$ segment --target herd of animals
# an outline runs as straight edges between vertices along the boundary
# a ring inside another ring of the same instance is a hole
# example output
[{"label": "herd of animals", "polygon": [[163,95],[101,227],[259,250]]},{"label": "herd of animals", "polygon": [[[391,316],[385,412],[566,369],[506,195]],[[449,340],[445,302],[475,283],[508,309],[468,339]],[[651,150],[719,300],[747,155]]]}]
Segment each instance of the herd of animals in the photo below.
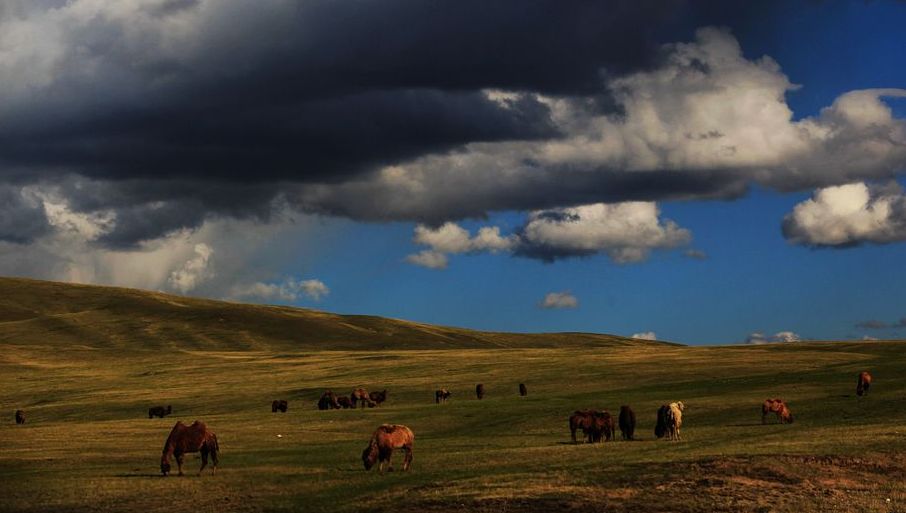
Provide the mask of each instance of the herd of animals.
[{"label": "herd of animals", "polygon": [[[217,471],[219,448],[217,437],[203,422],[197,420],[188,426],[179,421],[175,424],[166,440],[161,457],[160,468],[162,475],[167,476],[171,470],[170,458],[176,459],[178,475],[183,476],[182,469],[185,453],[200,453],[202,461],[199,476],[207,465],[209,456],[212,462],[212,473]],[[576,410],[569,418],[569,427],[573,443],[577,443],[576,433],[581,430],[587,442],[592,443],[615,440],[616,426],[618,426],[623,440],[635,440],[636,417],[631,407],[625,405],[620,408],[618,421],[606,410]],[[383,424],[376,429],[362,455],[364,467],[368,471],[378,462],[379,471],[383,472],[386,463],[392,471],[391,457],[395,449],[404,451],[403,471],[409,470],[413,457],[414,433],[406,426],[398,424]],[[363,388],[356,388],[349,397],[338,396],[329,390],[323,393],[317,404],[319,410],[356,408],[357,403],[361,407],[376,407],[387,400],[387,390],[369,393]],[[680,401],[663,405],[658,409],[655,430],[656,437],[676,441],[681,440],[680,432],[685,404]],[[774,413],[781,423],[793,423],[793,416],[788,406],[781,398],[766,399],[762,406],[762,423],[766,423],[769,414]],[[863,370],[858,376],[856,394],[862,396],[868,393],[873,379],[869,372]],[[155,417],[163,418],[172,413],[172,405],[148,408],[149,419]],[[443,388],[435,391],[435,403],[445,403],[453,393]],[[288,401],[280,399],[272,401],[272,412],[287,412]],[[25,411],[15,410],[15,422],[20,425],[26,422]],[[477,384],[475,391],[477,399],[483,399],[485,392],[484,384]],[[519,395],[527,396],[526,384],[519,384]]]}]

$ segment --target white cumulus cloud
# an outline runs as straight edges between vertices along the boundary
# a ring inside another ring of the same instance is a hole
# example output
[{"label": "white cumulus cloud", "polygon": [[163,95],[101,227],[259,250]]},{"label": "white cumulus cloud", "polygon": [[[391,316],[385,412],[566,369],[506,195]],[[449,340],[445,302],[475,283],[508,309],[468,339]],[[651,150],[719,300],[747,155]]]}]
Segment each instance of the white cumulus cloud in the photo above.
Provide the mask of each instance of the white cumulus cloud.
[{"label": "white cumulus cloud", "polygon": [[314,300],[319,301],[330,293],[329,288],[321,281],[316,279],[298,280],[291,277],[277,283],[256,282],[251,284],[233,286],[230,296],[235,299],[293,302],[303,297]]},{"label": "white cumulus cloud", "polygon": [[649,340],[657,340],[656,332],[651,331],[636,333],[630,336],[634,339]]},{"label": "white cumulus cloud", "polygon": [[210,268],[210,259],[214,252],[212,248],[208,245],[203,243],[195,244],[194,251],[194,257],[185,262],[181,268],[172,272],[169,277],[168,282],[171,287],[182,293],[188,292],[196,288],[199,284],[212,276],[213,272]]},{"label": "white cumulus cloud", "polygon": [[572,294],[568,292],[551,292],[546,295],[540,304],[541,308],[548,309],[573,309],[578,307],[578,299]]},{"label": "white cumulus cloud", "polygon": [[762,344],[784,342],[795,342],[803,340],[799,335],[791,331],[782,331],[770,336],[768,336],[761,332],[754,332],[747,337],[743,343],[757,345]]},{"label": "white cumulus cloud", "polygon": [[906,195],[896,182],[883,187],[871,187],[862,182],[818,189],[812,198],[796,205],[791,213],[785,217],[783,225],[784,235],[793,243],[815,246],[843,247],[868,242],[880,244],[906,240]]}]

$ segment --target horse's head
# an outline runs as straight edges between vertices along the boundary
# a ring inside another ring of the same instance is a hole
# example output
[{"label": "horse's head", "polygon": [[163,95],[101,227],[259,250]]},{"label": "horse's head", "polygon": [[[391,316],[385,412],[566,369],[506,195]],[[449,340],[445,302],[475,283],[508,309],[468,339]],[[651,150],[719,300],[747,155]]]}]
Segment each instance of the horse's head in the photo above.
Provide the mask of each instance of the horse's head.
[{"label": "horse's head", "polygon": [[377,461],[379,453],[378,447],[376,443],[372,442],[365,449],[362,454],[362,458],[365,470],[370,470],[374,465]]},{"label": "horse's head", "polygon": [[171,469],[171,465],[166,461],[162,461],[161,464],[161,472],[163,476],[167,476],[169,473]]},{"label": "horse's head", "polygon": [[683,402],[681,401],[680,401],[676,403],[678,408],[681,412],[684,411],[685,406]]}]

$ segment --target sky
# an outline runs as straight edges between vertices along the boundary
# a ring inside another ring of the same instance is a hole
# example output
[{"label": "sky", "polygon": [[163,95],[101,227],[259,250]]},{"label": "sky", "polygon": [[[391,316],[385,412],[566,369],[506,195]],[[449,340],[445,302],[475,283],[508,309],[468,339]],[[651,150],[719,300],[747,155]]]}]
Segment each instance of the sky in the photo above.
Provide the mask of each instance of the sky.
[{"label": "sky", "polygon": [[186,295],[384,316],[487,330],[531,332],[588,331],[699,344],[906,337],[906,101],[906,2],[748,2],[503,0],[498,2],[219,0],[8,0],[0,3],[0,275],[134,287]]}]

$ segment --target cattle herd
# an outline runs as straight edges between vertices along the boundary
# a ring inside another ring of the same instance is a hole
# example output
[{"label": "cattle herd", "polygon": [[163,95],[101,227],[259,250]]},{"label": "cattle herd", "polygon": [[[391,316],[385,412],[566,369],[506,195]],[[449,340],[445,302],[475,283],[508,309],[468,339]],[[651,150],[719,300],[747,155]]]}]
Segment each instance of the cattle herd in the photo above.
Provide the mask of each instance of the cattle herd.
[{"label": "cattle herd", "polygon": [[[197,420],[188,426],[179,421],[175,424],[166,440],[161,456],[160,469],[163,476],[170,474],[170,459],[175,458],[178,468],[178,475],[183,475],[182,469],[185,453],[200,453],[202,461],[199,476],[211,457],[212,463],[212,472],[216,472],[220,450],[216,435],[208,429],[205,423]],[[581,430],[585,442],[592,443],[615,440],[618,425],[623,440],[635,440],[636,416],[630,405],[622,405],[617,422],[608,411],[588,409],[574,411],[569,417],[569,428],[573,444],[578,442],[576,434]],[[392,471],[391,457],[394,450],[400,449],[405,452],[403,470],[409,470],[413,457],[414,434],[410,428],[398,424],[383,424],[374,431],[368,445],[362,453],[364,468],[369,471],[377,462],[379,471],[383,472],[386,463]],[[379,406],[387,400],[387,390],[369,393],[363,388],[355,388],[349,396],[338,396],[330,390],[324,391],[317,403],[318,410],[368,408]],[[680,433],[683,422],[684,403],[679,401],[663,405],[658,408],[655,432],[656,437],[676,441],[682,440]],[[781,424],[793,422],[793,416],[787,404],[780,398],[770,398],[762,403],[762,423],[766,423],[770,413],[774,413]],[[870,372],[864,371],[858,375],[856,392],[859,397],[867,394],[873,381]],[[172,413],[172,405],[151,407],[148,411],[149,419],[155,417],[163,418]],[[288,409],[288,400],[272,400],[271,411],[285,413]],[[435,403],[445,403],[453,394],[444,388],[435,391]],[[15,411],[15,422],[20,425],[26,422],[25,412],[20,409]],[[480,400],[485,396],[485,384],[477,384],[475,390],[476,398]],[[527,386],[520,382],[518,390],[520,396],[527,396]]]}]

